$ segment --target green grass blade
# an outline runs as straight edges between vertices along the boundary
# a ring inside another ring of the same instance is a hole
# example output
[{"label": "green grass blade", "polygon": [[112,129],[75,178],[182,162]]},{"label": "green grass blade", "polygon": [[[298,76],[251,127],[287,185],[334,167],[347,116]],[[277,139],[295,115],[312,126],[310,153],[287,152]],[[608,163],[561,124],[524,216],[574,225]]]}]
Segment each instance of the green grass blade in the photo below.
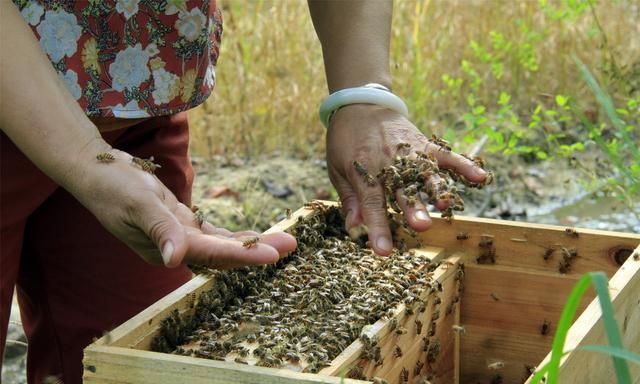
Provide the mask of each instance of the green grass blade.
[{"label": "green grass blade", "polygon": [[[608,292],[608,280],[606,275],[602,272],[591,272],[589,274],[596,289],[599,301],[602,311],[602,315],[605,329],[610,346],[619,349],[624,349],[621,336],[614,316],[615,311]],[[618,383],[631,383],[631,378],[628,366],[625,359],[612,355],[615,370]]]},{"label": "green grass blade", "polygon": [[640,365],[640,355],[622,348],[615,347],[611,346],[597,345],[588,345],[584,346],[581,346],[575,349],[580,350],[599,353],[605,354],[632,362],[636,364]]}]

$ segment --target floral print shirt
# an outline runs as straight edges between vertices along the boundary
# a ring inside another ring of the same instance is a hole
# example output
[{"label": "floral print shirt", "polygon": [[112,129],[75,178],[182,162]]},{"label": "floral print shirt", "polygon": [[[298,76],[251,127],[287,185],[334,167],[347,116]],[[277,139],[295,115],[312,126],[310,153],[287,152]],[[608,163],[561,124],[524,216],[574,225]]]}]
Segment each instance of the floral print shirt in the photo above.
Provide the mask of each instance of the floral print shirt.
[{"label": "floral print shirt", "polygon": [[14,0],[24,19],[32,29],[45,53],[73,96],[89,116],[136,118],[173,114],[193,107],[203,102],[210,95],[215,83],[215,67],[218,56],[222,31],[222,17],[215,0],[165,0],[161,1],[129,0]]}]

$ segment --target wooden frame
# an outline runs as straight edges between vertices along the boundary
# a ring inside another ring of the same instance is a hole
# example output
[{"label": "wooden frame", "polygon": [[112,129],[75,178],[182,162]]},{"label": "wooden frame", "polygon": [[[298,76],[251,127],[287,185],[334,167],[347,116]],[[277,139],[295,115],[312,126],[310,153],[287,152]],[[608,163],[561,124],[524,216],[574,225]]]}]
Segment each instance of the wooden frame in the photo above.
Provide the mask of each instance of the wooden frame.
[{"label": "wooden frame", "polygon": [[[363,344],[358,339],[335,358],[330,366],[315,374],[311,374],[168,354],[150,352],[151,339],[158,334],[160,323],[172,310],[189,311],[198,295],[211,288],[213,283],[210,277],[198,276],[86,348],[84,359],[84,382],[89,383],[271,383],[366,383],[366,381],[339,378],[351,367],[358,364],[367,376],[383,377],[390,383],[399,382],[402,368],[409,369],[412,383],[416,379],[413,371],[417,361],[424,361],[426,342],[416,335],[416,319],[429,326],[436,310],[440,315],[434,320],[435,338],[440,344],[440,353],[430,366],[430,383],[492,382],[498,376],[505,382],[526,381],[528,376],[525,365],[538,366],[550,349],[553,332],[568,293],[583,272],[598,270],[605,271],[610,277],[610,291],[626,348],[640,353],[640,302],[637,294],[640,290],[640,261],[628,255],[634,250],[640,255],[640,235],[541,225],[464,217],[457,217],[450,222],[435,215],[432,228],[415,239],[406,237],[408,245],[426,253],[430,260],[443,262],[434,272],[434,278],[442,284],[438,309],[431,305],[422,313],[408,315],[401,304],[395,311],[395,319],[409,331],[400,338],[390,331],[389,320],[380,320],[367,329],[367,334],[377,335],[382,353],[388,356],[397,344],[405,352],[401,358],[389,359],[379,368],[359,358]],[[610,359],[584,352],[572,352],[562,362],[561,373],[562,383],[604,382],[613,376]],[[580,345],[606,343],[600,319],[599,305],[592,291],[580,306],[586,309],[571,328],[567,342],[567,350]],[[313,213],[304,207],[269,231],[285,230],[295,225],[298,217]],[[575,253],[568,267],[558,272],[568,251]],[[426,367],[414,373],[427,377]],[[598,367],[597,373],[586,370],[585,366]],[[634,377],[640,378],[640,371],[633,366]]]}]

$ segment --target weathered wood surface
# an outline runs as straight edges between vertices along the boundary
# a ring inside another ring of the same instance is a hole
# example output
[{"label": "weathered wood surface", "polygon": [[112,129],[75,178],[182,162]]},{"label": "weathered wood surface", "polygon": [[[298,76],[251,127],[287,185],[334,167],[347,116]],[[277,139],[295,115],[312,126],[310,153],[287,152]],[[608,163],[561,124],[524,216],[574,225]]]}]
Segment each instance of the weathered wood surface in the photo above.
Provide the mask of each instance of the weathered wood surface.
[{"label": "weathered wood surface", "polygon": [[[420,242],[425,245],[445,248],[449,254],[463,252],[473,259],[479,256],[482,249],[478,246],[483,234],[492,235],[495,248],[495,260],[497,265],[511,266],[550,272],[558,272],[562,254],[561,248],[576,249],[578,255],[572,263],[568,274],[577,276],[590,271],[604,271],[610,278],[615,273],[622,263],[617,263],[614,257],[630,253],[640,242],[640,235],[636,234],[573,228],[578,234],[577,238],[565,232],[568,227],[458,216],[449,222],[436,214],[432,214],[433,224],[429,230],[419,234]],[[548,260],[543,259],[548,248],[555,250]],[[408,243],[414,246],[410,237],[405,236]],[[457,240],[463,234],[469,238],[463,240]]]},{"label": "weathered wood surface", "polygon": [[[467,332],[461,337],[460,364],[461,382],[490,382],[496,375],[500,375],[505,382],[520,382],[528,376],[525,366],[535,366],[550,350],[556,325],[567,297],[577,280],[575,277],[528,270],[514,267],[475,265],[466,265],[461,312],[461,322]],[[590,290],[579,307],[580,311],[584,309],[595,294]],[[492,369],[489,365],[497,362],[505,363],[502,369]],[[542,334],[542,328],[545,321],[549,324],[546,334]]]},{"label": "weathered wood surface", "polygon": [[[640,258],[630,257],[609,282],[609,291],[625,349],[640,354]],[[615,382],[615,374],[611,358],[605,355],[578,350],[570,353],[561,361],[559,383],[604,383]],[[582,314],[575,322],[568,333],[564,351],[569,351],[585,345],[609,345],[604,329],[601,317],[602,313],[598,300],[593,300]],[[633,383],[640,383],[640,367],[636,364],[628,363]],[[546,356],[540,367],[548,362],[550,355]],[[640,256],[640,245],[635,252]]]},{"label": "weathered wood surface", "polygon": [[167,354],[144,351],[127,348],[105,346],[94,344],[85,349],[84,368],[84,383],[133,384],[173,384],[178,383],[201,384],[339,384],[364,384],[369,382],[357,380],[344,379],[316,374],[301,373],[283,369],[266,368]]}]

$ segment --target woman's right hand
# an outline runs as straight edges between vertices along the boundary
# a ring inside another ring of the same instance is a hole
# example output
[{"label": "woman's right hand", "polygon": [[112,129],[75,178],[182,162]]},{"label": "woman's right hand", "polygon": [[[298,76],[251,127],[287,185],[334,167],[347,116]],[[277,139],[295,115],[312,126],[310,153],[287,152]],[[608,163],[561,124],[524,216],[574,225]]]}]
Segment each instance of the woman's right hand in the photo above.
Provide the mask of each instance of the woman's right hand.
[{"label": "woman's right hand", "polygon": [[[99,140],[84,148],[76,160],[77,168],[67,174],[65,186],[83,205],[93,213],[105,228],[131,248],[147,262],[172,267],[185,263],[201,265],[219,269],[274,263],[283,255],[295,249],[296,243],[294,236],[284,233],[274,233],[263,235],[250,231],[234,233],[224,229],[214,227],[206,222],[201,224],[189,207],[179,202],[173,193],[155,176],[132,162],[132,156],[125,152],[110,148],[105,142]],[[101,162],[96,159],[96,154],[109,152],[115,159],[110,162]],[[242,241],[259,236],[259,241],[251,247],[244,247]]]}]

